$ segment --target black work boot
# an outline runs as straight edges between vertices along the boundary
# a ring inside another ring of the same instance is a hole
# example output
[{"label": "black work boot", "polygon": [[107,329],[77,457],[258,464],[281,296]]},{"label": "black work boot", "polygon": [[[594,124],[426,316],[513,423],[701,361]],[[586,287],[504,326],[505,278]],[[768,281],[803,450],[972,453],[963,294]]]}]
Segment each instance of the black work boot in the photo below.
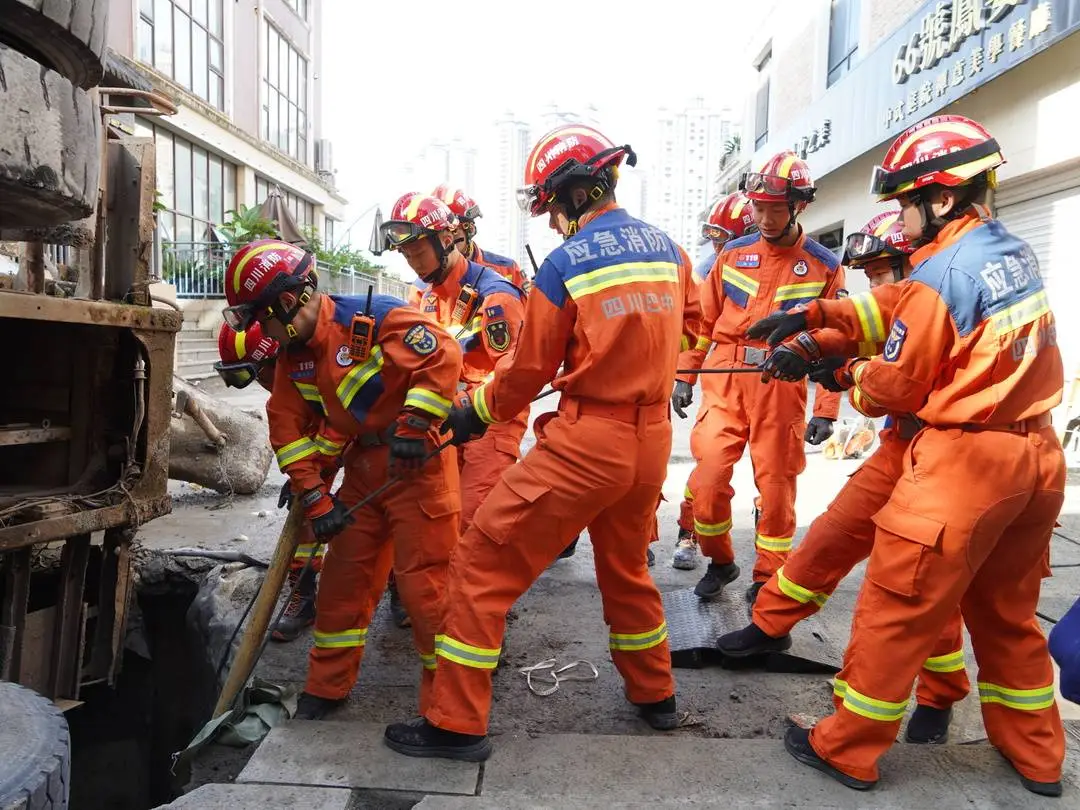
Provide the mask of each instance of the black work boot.
[{"label": "black work boot", "polygon": [[679,721],[675,697],[671,696],[661,701],[646,704],[634,703],[643,718],[653,729],[663,731],[672,730],[678,727]]},{"label": "black work boot", "polygon": [[765,581],[755,581],[746,590],[744,595],[748,605],[753,606],[760,591],[765,584]]},{"label": "black work boot", "polygon": [[303,691],[297,700],[297,710],[293,719],[308,720],[321,720],[330,712],[346,703],[347,698],[332,699],[315,696]]},{"label": "black work boot", "polygon": [[[1022,786],[1028,791],[1041,796],[1054,798],[1061,797],[1063,793],[1062,781],[1046,782],[1037,781],[1027,778],[1017,770]],[[1016,770],[1015,765],[1005,756],[1006,761]]]},{"label": "black work boot", "polygon": [[706,572],[695,588],[695,594],[704,600],[715,599],[721,595],[726,585],[737,579],[740,573],[739,567],[734,563],[719,565],[709,562]]},{"label": "black work boot", "polygon": [[485,735],[470,735],[445,730],[432,725],[422,716],[408,722],[388,725],[384,733],[384,740],[389,748],[404,755],[414,757],[435,757],[470,762],[479,762],[487,760],[491,755],[493,748],[491,741]]},{"label": "black work boot", "polygon": [[402,628],[410,627],[412,623],[410,618],[401,601],[394,577],[391,576],[388,583],[389,602],[392,620],[397,627]]},{"label": "black work boot", "polygon": [[314,569],[308,568],[289,572],[287,584],[293,588],[291,598],[282,615],[273,628],[272,639],[279,642],[286,642],[294,640],[308,627],[314,624],[316,612],[315,600],[316,592],[316,575]]},{"label": "black work boot", "polygon": [[810,743],[810,730],[798,727],[791,727],[786,733],[784,741],[785,748],[795,759],[828,775],[847,787],[857,790],[864,791],[872,788],[878,783],[875,781],[861,780],[844,773],[833,766],[819,756]]},{"label": "black work boot", "polygon": [[558,559],[564,559],[572,557],[576,552],[576,548],[579,538],[580,537],[575,537],[573,541],[558,555]]},{"label": "black work boot", "polygon": [[942,709],[918,704],[908,723],[905,734],[905,741],[914,744],[943,744],[947,741],[952,712],[952,708]]},{"label": "black work boot", "polygon": [[731,658],[745,658],[769,652],[781,652],[790,648],[792,643],[790,635],[785,635],[775,638],[768,635],[755,624],[751,623],[742,629],[725,634],[716,640],[716,647],[724,655]]},{"label": "black work boot", "polygon": [[652,568],[655,564],[655,555],[651,547],[647,547],[647,566]]}]

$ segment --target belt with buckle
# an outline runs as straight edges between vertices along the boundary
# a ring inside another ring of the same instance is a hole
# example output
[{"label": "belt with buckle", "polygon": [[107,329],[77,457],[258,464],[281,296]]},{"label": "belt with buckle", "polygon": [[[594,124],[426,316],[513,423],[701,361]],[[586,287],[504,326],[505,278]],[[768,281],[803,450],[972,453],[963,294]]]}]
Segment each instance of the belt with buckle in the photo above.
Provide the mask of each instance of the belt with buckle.
[{"label": "belt with buckle", "polygon": [[990,424],[964,423],[957,426],[962,430],[969,432],[998,431],[1025,434],[1035,432],[1052,424],[1050,412],[1046,412],[1037,416],[1022,420],[1001,424]]},{"label": "belt with buckle", "polygon": [[913,438],[924,426],[922,422],[918,418],[911,414],[903,414],[896,419],[896,429],[898,434],[902,439],[909,440]]},{"label": "belt with buckle", "polygon": [[641,418],[647,424],[668,420],[668,401],[647,405],[606,403],[601,401],[581,398],[564,396],[560,399],[559,410],[573,418],[578,415],[596,416],[636,425]]},{"label": "belt with buckle", "polygon": [[761,366],[764,362],[767,356],[767,351],[764,347],[741,346],[742,362],[754,366]]}]

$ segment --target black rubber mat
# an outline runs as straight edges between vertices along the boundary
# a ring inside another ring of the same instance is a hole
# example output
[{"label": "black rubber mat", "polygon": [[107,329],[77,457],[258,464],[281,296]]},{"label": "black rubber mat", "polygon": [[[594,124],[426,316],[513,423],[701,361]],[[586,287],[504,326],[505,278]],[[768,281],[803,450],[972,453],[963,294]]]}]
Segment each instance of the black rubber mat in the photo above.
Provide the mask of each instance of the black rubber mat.
[{"label": "black rubber mat", "polygon": [[831,641],[816,617],[811,617],[799,623],[792,632],[792,647],[786,652],[764,654],[756,657],[735,659],[724,656],[714,647],[718,636],[741,629],[749,623],[749,609],[740,587],[726,591],[716,600],[705,602],[698,598],[691,588],[663,593],[663,601],[668,629],[672,663],[675,668],[700,668],[708,666],[719,666],[730,669],[763,669],[768,672],[833,674],[839,671],[842,661],[842,649]]}]

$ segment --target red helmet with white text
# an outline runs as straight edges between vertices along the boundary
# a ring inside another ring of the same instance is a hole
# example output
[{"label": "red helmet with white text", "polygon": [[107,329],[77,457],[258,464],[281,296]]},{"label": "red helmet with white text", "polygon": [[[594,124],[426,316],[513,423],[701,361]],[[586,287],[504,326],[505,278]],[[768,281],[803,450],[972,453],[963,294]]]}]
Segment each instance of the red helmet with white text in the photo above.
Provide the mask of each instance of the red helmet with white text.
[{"label": "red helmet with white text", "polygon": [[220,360],[214,364],[214,368],[228,387],[244,388],[257,378],[262,370],[275,362],[281,344],[265,334],[260,324],[256,322],[247,331],[238,332],[227,324],[223,324],[219,332],[218,345]]},{"label": "red helmet with white text", "polygon": [[[225,294],[228,305],[223,311],[226,323],[236,331],[247,331],[261,317],[275,318],[283,323],[292,335],[291,320],[317,286],[317,275],[314,268],[314,256],[296,246],[278,239],[264,239],[243,246],[233,255],[225,274]],[[280,302],[281,296],[288,293],[296,294],[287,307]]]},{"label": "red helmet with white text", "polygon": [[786,201],[790,203],[805,204],[813,201],[816,190],[813,184],[808,164],[789,149],[769,158],[758,171],[744,173],[740,181],[739,188],[751,200],[763,202]]},{"label": "red helmet with white text", "polygon": [[448,184],[443,183],[434,189],[431,196],[445,203],[459,220],[470,223],[482,216],[479,206],[463,189],[451,189]]},{"label": "red helmet with white text", "polygon": [[756,231],[748,198],[740,191],[719,199],[712,207],[706,221],[702,224],[701,237],[717,242],[725,242]]}]

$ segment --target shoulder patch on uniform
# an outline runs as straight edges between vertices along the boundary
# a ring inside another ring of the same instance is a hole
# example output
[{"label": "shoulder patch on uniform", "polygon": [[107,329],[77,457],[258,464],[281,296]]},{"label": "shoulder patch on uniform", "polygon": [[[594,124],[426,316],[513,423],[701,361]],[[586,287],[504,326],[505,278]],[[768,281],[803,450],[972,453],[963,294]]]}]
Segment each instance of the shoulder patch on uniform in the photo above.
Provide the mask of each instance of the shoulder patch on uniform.
[{"label": "shoulder patch on uniform", "polygon": [[504,308],[500,305],[494,305],[496,306],[486,307],[485,312],[486,316],[490,318],[496,318],[504,315]]},{"label": "shoulder patch on uniform", "polygon": [[350,347],[347,345],[341,345],[336,353],[335,360],[339,366],[346,367],[350,366],[353,362],[350,353]]},{"label": "shoulder patch on uniform", "polygon": [[806,276],[809,271],[809,264],[804,260],[800,259],[793,265],[792,271],[796,276],[801,277]]},{"label": "shoulder patch on uniform", "polygon": [[499,319],[488,323],[485,327],[485,332],[490,346],[494,351],[501,352],[506,350],[510,344],[510,332],[508,324],[505,319]]},{"label": "shoulder patch on uniform", "polygon": [[437,340],[434,334],[423,324],[415,324],[405,335],[403,341],[406,345],[418,354],[423,356],[431,354],[437,348]]},{"label": "shoulder patch on uniform", "polygon": [[741,254],[736,260],[735,266],[738,268],[756,268],[760,266],[761,261],[760,254],[757,253]]},{"label": "shoulder patch on uniform", "polygon": [[888,362],[895,362],[899,356],[908,331],[906,326],[900,319],[895,319],[893,323],[883,351],[883,359]]}]

